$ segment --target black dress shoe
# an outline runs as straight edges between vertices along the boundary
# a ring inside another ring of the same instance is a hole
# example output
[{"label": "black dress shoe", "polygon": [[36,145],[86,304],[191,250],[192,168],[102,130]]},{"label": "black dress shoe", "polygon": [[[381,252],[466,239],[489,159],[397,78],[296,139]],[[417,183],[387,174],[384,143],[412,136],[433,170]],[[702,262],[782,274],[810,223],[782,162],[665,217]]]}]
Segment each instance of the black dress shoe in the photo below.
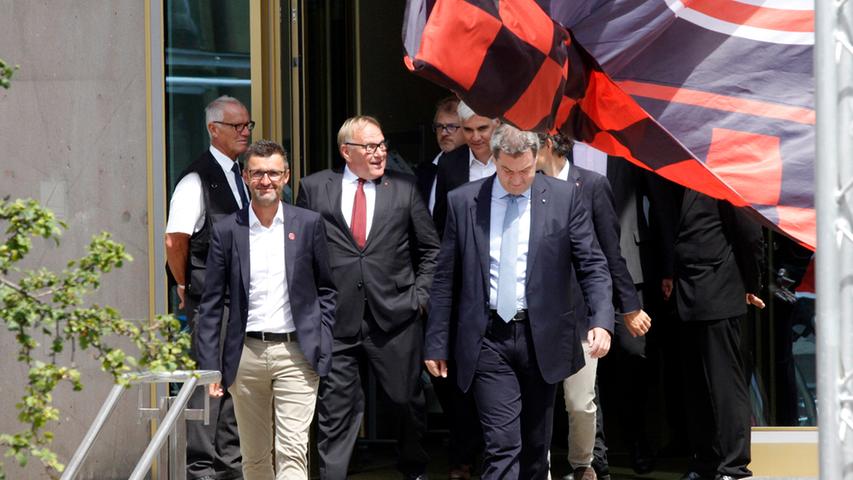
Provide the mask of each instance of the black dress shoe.
[{"label": "black dress shoe", "polygon": [[403,476],[404,480],[428,480],[428,477],[426,473],[422,473],[420,474],[407,474]]},{"label": "black dress shoe", "polygon": [[702,480],[702,476],[696,472],[688,472],[682,476],[680,480]]},{"label": "black dress shoe", "polygon": [[725,475],[719,474],[715,476],[715,480],[737,480],[736,477]]}]

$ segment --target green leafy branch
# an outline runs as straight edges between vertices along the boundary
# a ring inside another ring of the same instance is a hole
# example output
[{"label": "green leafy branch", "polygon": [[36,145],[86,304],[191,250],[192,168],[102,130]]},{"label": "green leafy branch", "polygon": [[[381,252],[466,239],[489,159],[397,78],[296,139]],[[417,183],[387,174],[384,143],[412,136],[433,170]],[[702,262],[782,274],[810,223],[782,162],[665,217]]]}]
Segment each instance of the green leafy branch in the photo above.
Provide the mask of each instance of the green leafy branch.
[{"label": "green leafy branch", "polygon": [[13,66],[7,63],[2,59],[0,59],[0,87],[7,89],[10,88],[10,82],[11,78],[15,71],[18,67],[17,65]]},{"label": "green leafy branch", "polygon": [[[84,305],[87,294],[100,288],[102,275],[120,267],[131,258],[122,245],[113,241],[108,233],[95,234],[83,258],[69,261],[60,274],[46,269],[22,270],[14,266],[31,252],[33,238],[39,237],[58,244],[61,232],[67,226],[33,200],[4,200],[0,201],[0,224],[6,223],[5,240],[0,246],[0,318],[18,342],[17,359],[28,367],[27,383],[20,401],[16,404],[18,421],[25,427],[17,433],[0,433],[0,446],[23,467],[31,457],[39,458],[52,477],[65,468],[49,447],[55,435],[46,429],[50,422],[59,419],[59,410],[53,406],[52,393],[61,382],[68,382],[76,392],[81,390],[80,372],[72,366],[60,365],[58,357],[69,345],[72,350],[72,357],[77,348],[90,351],[99,362],[102,370],[113,376],[115,382],[126,386],[129,382],[123,374],[139,369],[169,371],[193,366],[187,354],[190,342],[188,334],[180,332],[179,322],[173,316],[159,316],[148,325],[123,319],[118,311],[108,306]],[[108,340],[112,336],[128,337],[140,351],[138,359],[111,345]],[[38,359],[33,355],[40,347],[40,341],[49,344],[47,361]],[[0,479],[4,478],[3,466],[0,462]]]}]

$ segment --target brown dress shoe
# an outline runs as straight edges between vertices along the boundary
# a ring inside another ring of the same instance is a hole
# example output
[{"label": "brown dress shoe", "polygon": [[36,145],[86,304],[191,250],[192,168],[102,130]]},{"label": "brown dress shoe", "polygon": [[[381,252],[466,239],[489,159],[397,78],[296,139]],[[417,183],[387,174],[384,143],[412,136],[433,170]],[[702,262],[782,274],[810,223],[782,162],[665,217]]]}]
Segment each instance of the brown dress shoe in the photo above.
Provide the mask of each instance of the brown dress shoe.
[{"label": "brown dress shoe", "polygon": [[589,466],[585,467],[580,467],[573,470],[573,476],[574,480],[597,480],[596,474],[593,468]]}]

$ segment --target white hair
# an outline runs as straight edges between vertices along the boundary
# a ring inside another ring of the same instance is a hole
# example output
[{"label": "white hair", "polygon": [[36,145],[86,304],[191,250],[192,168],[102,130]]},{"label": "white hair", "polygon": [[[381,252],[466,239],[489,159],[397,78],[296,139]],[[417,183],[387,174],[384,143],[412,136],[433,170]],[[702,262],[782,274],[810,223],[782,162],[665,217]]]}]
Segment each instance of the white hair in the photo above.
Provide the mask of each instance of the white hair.
[{"label": "white hair", "polygon": [[[223,121],[224,115],[225,106],[230,104],[239,106],[248,111],[248,109],[240,101],[233,97],[226,95],[222,95],[209,103],[205,109],[205,124],[206,126],[213,122]],[[210,136],[210,132],[208,129],[208,133]]]}]

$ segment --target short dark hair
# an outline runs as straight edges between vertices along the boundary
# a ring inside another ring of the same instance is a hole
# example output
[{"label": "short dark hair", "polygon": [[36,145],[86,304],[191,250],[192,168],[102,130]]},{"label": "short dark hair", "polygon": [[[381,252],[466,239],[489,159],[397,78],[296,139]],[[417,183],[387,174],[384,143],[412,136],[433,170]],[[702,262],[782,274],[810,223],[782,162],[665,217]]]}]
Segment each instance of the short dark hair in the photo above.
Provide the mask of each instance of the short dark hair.
[{"label": "short dark hair", "polygon": [[275,154],[280,154],[283,158],[286,165],[288,162],[287,154],[283,148],[279,143],[269,140],[265,140],[261,139],[251,144],[248,148],[245,154],[245,158],[248,159],[254,156],[255,157],[267,158]]},{"label": "short dark hair", "polygon": [[561,133],[556,133],[552,135],[544,133],[538,133],[540,144],[544,145],[546,140],[551,140],[553,146],[553,150],[556,155],[560,157],[568,157],[573,148],[574,141]]}]

